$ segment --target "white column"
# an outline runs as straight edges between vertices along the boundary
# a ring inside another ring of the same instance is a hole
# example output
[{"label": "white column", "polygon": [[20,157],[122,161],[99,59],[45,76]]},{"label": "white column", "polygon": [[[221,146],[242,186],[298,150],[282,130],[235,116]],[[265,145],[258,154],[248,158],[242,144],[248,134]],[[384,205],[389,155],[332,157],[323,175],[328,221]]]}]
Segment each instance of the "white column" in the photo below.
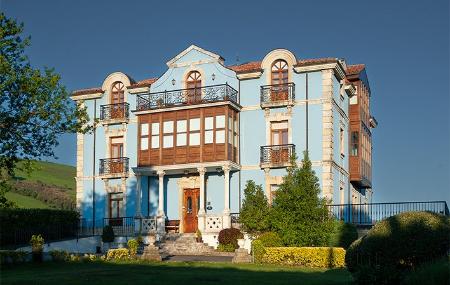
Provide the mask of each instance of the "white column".
[{"label": "white column", "polygon": [[157,172],[157,173],[159,177],[159,189],[158,193],[159,195],[158,204],[157,225],[157,231],[160,235],[164,235],[165,233],[165,223],[164,202],[164,179],[165,171],[161,171],[163,170]]},{"label": "white column", "polygon": [[229,209],[230,201],[229,197],[230,193],[230,188],[229,184],[230,178],[230,165],[226,165],[222,167],[222,168],[224,172],[224,180],[225,178],[224,185],[224,201],[223,222],[223,228],[230,228],[231,226],[230,207]]},{"label": "white column", "polygon": [[140,217],[142,216],[141,211],[141,199],[142,195],[141,182],[141,176],[140,174],[136,174],[137,183],[136,194],[136,217]]},{"label": "white column", "polygon": [[205,226],[205,218],[206,214],[205,207],[205,177],[206,169],[207,168],[203,167],[198,168],[198,169],[200,181],[200,207],[198,213],[198,229],[202,232],[204,232]]}]

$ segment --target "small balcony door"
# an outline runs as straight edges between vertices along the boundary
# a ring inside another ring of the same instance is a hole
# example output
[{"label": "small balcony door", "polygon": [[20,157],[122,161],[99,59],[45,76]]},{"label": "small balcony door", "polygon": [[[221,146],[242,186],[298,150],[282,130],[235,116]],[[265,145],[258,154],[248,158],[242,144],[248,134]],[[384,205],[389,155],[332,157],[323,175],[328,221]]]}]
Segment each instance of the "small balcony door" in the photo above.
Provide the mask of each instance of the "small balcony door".
[{"label": "small balcony door", "polygon": [[286,163],[289,162],[289,150],[287,146],[288,142],[288,125],[287,121],[282,121],[280,122],[272,122],[271,127],[271,143],[272,147],[271,154],[271,162],[274,164]]},{"label": "small balcony door", "polygon": [[271,73],[271,98],[270,98],[272,102],[288,100],[288,91],[289,93],[288,86],[288,65],[286,61],[282,60],[278,60],[273,63]]},{"label": "small balcony door", "polygon": [[193,189],[184,189],[183,210],[183,227],[185,233],[193,233],[197,231],[198,225],[198,212],[200,204],[200,198],[199,200],[200,191],[198,187]]},{"label": "small balcony door", "polygon": [[110,193],[109,196],[109,219],[110,217],[109,225],[114,226],[122,226],[122,217],[123,199],[123,195],[122,191],[117,193]]},{"label": "small balcony door", "polygon": [[124,98],[124,94],[125,88],[123,83],[121,82],[115,82],[112,87],[111,90],[111,98],[110,103],[114,105],[111,106],[111,119],[116,119],[123,118],[125,117]]},{"label": "small balcony door", "polygon": [[111,163],[110,167],[111,173],[121,173],[124,171],[124,167],[123,162],[120,158],[124,156],[123,151],[123,137],[112,137],[114,138],[110,138],[110,153]]},{"label": "small balcony door", "polygon": [[187,97],[188,104],[194,104],[200,102],[201,102],[201,89],[202,83],[201,74],[197,71],[193,71],[189,73],[189,74],[186,81],[186,87],[188,90],[188,99]]}]

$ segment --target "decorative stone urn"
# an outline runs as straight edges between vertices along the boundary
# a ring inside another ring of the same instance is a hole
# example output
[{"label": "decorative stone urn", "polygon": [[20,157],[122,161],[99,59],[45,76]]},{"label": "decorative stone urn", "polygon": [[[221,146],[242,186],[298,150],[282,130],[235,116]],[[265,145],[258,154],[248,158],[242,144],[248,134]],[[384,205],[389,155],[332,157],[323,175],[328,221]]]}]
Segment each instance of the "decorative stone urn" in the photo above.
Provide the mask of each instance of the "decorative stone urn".
[{"label": "decorative stone urn", "polygon": [[142,255],[142,259],[149,260],[157,261],[161,261],[163,259],[162,258],[159,252],[159,248],[156,246],[155,245],[156,237],[153,235],[151,235],[146,237],[146,242],[148,242],[148,245],[144,247],[144,251]]},{"label": "decorative stone urn", "polygon": [[232,260],[233,263],[250,263],[252,262],[252,258],[251,257],[248,253],[247,249],[244,248],[245,243],[245,239],[237,239],[239,248],[235,250],[234,256]]},{"label": "decorative stone urn", "polygon": [[245,243],[245,239],[237,239],[238,245],[240,249],[243,248],[244,248]]}]

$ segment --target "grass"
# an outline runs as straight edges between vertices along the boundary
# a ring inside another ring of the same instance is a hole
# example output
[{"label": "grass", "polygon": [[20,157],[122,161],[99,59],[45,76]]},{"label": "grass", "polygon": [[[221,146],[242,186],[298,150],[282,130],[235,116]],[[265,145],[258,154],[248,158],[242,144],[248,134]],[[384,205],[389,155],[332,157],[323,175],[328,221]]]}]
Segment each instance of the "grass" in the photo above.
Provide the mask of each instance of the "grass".
[{"label": "grass", "polygon": [[41,161],[34,161],[33,166],[34,170],[29,174],[23,171],[17,171],[16,178],[21,179],[27,180],[33,182],[41,182],[48,185],[54,185],[58,187],[67,188],[74,191],[70,191],[75,193],[75,182],[76,168],[72,166],[49,162]]},{"label": "grass", "polygon": [[230,284],[256,284],[260,285],[269,284],[300,284],[304,285],[323,284],[348,284],[352,281],[350,274],[344,269],[317,269],[248,264],[244,265],[238,265],[227,263],[181,262],[159,263],[147,263],[142,261],[134,262],[110,263],[99,262],[91,263],[58,263],[48,262],[41,264],[23,264],[1,269],[1,284],[43,284],[47,285],[58,284],[109,284],[188,284],[219,284],[223,285]]},{"label": "grass", "polygon": [[43,202],[36,199],[35,198],[26,196],[12,192],[7,192],[5,195],[6,199],[16,203],[16,205],[20,208],[37,208],[44,209],[51,208],[51,207]]}]

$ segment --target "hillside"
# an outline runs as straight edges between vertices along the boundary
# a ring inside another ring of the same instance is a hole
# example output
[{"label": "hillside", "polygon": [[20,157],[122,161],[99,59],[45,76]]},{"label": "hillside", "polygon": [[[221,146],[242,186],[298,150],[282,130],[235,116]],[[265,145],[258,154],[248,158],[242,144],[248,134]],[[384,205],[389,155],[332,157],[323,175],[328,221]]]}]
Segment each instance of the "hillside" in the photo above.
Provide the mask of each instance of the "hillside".
[{"label": "hillside", "polygon": [[51,208],[72,209],[75,205],[75,180],[74,178],[76,171],[75,167],[56,163],[40,161],[33,161],[33,171],[29,174],[23,171],[17,171],[16,176],[12,179],[16,189],[12,192],[8,193],[6,197],[10,200],[15,202],[19,208]]}]

